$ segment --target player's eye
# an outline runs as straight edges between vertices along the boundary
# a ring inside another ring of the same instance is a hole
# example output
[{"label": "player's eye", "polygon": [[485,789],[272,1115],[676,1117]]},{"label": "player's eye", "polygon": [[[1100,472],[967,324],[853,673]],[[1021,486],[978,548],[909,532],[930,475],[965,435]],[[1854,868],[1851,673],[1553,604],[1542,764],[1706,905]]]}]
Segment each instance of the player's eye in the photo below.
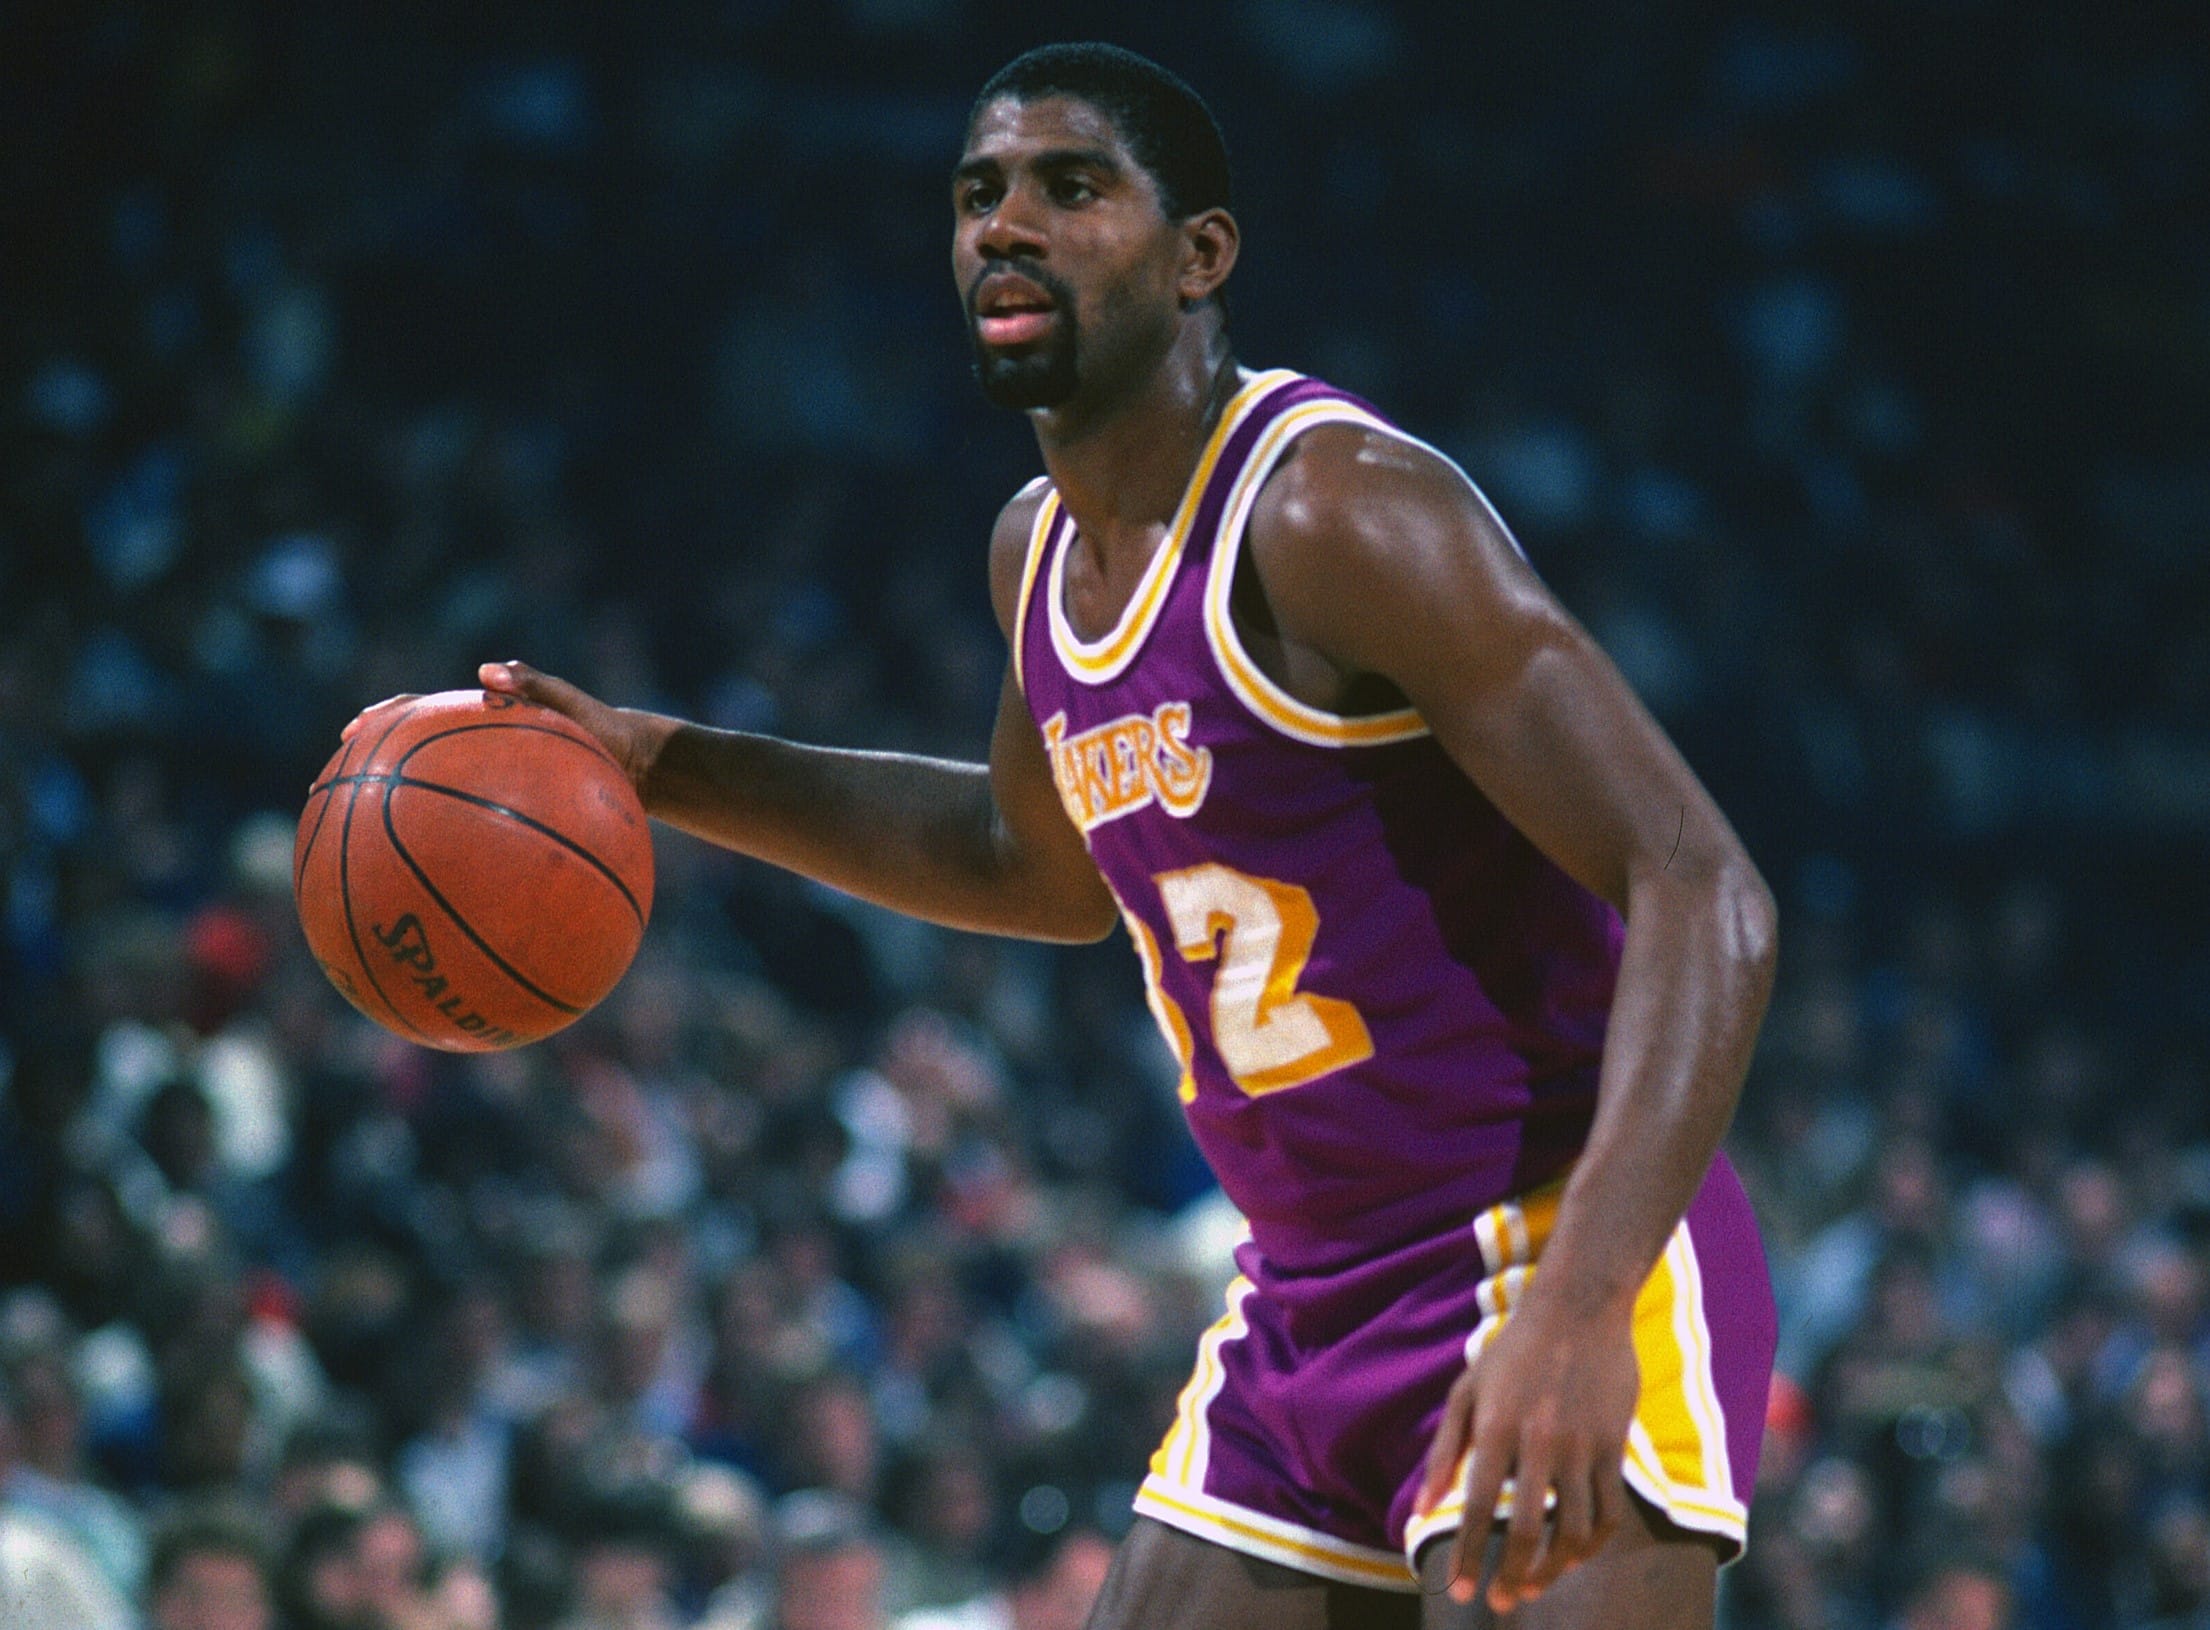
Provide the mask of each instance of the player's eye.
[{"label": "player's eye", "polygon": [[981,182],[970,182],[962,185],[955,193],[955,206],[963,214],[978,214],[985,213],[996,204],[999,196],[998,189],[989,184]]},{"label": "player's eye", "polygon": [[1088,181],[1078,176],[1062,175],[1052,181],[1050,191],[1053,201],[1063,206],[1079,205],[1097,197],[1097,192]]}]

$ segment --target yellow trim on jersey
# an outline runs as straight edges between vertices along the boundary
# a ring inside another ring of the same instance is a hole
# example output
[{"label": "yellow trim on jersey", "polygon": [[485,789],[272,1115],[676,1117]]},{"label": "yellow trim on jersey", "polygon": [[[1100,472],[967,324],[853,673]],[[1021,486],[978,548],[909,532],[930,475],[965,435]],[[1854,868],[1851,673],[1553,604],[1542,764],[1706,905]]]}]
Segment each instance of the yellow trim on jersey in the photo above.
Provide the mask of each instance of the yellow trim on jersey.
[{"label": "yellow trim on jersey", "polygon": [[1140,1486],[1133,1504],[1137,1512],[1236,1551],[1339,1582],[1401,1592],[1416,1591],[1418,1582],[1403,1561],[1392,1553],[1360,1546],[1170,1483],[1155,1474]]},{"label": "yellow trim on jersey", "polygon": [[1047,487],[1032,526],[1016,603],[1012,634],[1012,658],[1017,687],[1025,693],[1024,653],[1025,649],[1025,629],[1035,581],[1052,525],[1060,508],[1057,490]]},{"label": "yellow trim on jersey", "polygon": [[[1723,1415],[1712,1372],[1712,1341],[1703,1310],[1703,1277],[1685,1221],[1677,1227],[1637,1299],[1631,1327],[1642,1387],[1624,1451],[1622,1473],[1629,1487],[1679,1526],[1724,1537],[1739,1547],[1746,1539],[1747,1510],[1734,1490]],[[1553,1228],[1563,1184],[1553,1184],[1519,1201],[1495,1206],[1476,1220],[1475,1233],[1487,1272],[1476,1297],[1483,1316],[1466,1342],[1469,1360],[1477,1358],[1498,1335]],[[1449,1494],[1407,1524],[1406,1555],[1411,1560],[1431,1538],[1464,1525],[1467,1460],[1461,1456]],[[1494,1520],[1509,1520],[1515,1492],[1507,1481]]]},{"label": "yellow trim on jersey", "polygon": [[1292,738],[1317,746],[1374,746],[1414,740],[1430,732],[1414,708],[1363,717],[1342,716],[1308,705],[1279,686],[1249,657],[1236,633],[1230,608],[1235,563],[1240,557],[1249,516],[1265,478],[1297,435],[1321,423],[1350,423],[1412,441],[1364,410],[1340,400],[1327,399],[1294,406],[1268,427],[1242,469],[1224,507],[1205,593],[1205,618],[1208,641],[1228,685],[1251,712]]},{"label": "yellow trim on jersey", "polygon": [[1116,626],[1097,642],[1083,642],[1074,632],[1064,612],[1064,572],[1069,540],[1053,552],[1045,587],[1050,628],[1056,653],[1072,678],[1097,685],[1116,678],[1127,666],[1153,626],[1165,602],[1198,509],[1226,443],[1235,428],[1264,394],[1298,377],[1285,369],[1259,374],[1233,397],[1207,441],[1164,542],[1154,555]]}]

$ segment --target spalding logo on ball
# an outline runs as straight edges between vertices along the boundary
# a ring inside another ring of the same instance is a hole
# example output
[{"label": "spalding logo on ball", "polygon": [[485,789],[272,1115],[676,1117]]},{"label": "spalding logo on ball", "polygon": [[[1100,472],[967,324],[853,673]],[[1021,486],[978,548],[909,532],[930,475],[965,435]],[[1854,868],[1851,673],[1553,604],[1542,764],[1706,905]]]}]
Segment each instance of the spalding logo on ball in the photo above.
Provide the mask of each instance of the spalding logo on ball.
[{"label": "spalding logo on ball", "polygon": [[333,984],[359,1011],[409,1040],[451,1051],[496,1051],[537,1040],[573,1022],[614,988],[637,952],[651,909],[654,875],[648,819],[625,773],[595,739],[564,715],[514,697],[471,690],[421,696],[358,729],[318,776],[309,794],[295,844],[294,893],[309,946]]}]

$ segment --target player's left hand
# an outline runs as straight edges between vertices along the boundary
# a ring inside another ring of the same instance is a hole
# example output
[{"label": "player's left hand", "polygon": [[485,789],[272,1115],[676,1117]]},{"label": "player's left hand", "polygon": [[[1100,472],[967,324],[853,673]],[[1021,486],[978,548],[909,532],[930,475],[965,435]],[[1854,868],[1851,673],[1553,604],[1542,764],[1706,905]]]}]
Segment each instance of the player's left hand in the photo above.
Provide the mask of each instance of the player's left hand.
[{"label": "player's left hand", "polygon": [[1430,1454],[1417,1507],[1427,1509],[1447,1495],[1456,1467],[1471,1445],[1464,1518],[1450,1556],[1450,1594],[1463,1603],[1475,1595],[1503,1483],[1512,1480],[1513,1506],[1487,1596],[1490,1611],[1501,1615],[1533,1599],[1566,1572],[1602,1549],[1628,1512],[1621,1462],[1641,1381],[1631,1338],[1631,1314],[1589,1317],[1541,1295],[1539,1276],[1497,1335],[1452,1387]]}]

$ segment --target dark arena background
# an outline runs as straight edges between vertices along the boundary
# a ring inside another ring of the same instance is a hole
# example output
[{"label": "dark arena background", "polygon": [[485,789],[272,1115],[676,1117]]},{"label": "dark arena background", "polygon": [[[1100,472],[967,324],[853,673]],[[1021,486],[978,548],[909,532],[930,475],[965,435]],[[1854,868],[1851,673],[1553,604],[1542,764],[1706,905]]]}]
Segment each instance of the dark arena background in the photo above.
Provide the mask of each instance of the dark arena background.
[{"label": "dark arena background", "polygon": [[1217,1298],[1232,1227],[1186,1139],[1126,945],[1053,953],[926,930],[663,833],[657,916],[626,983],[557,1040],[477,1060],[422,1052],[354,1017],[306,958],[288,891],[293,819],[347,717],[387,693],[468,685],[478,660],[517,655],[616,699],[821,741],[978,756],[1003,662],[982,569],[994,509],[1038,464],[1026,427],[981,403],[948,274],[947,180],[972,91],[1023,46],[1101,33],[1167,61],[1216,103],[1237,161],[1246,256],[1232,288],[1239,353],[1354,388],[1466,463],[1730,811],[1782,900],[1784,971],[1731,1145],[1764,1218],[1784,1327],[1749,1555],[1724,1581],[1729,1630],[2144,1630],[2210,1624],[2210,90],[2200,7],[1959,0],[1482,6],[1267,0],[1066,10],[985,0],[280,4],[79,0],[9,9],[0,58],[0,1529],[12,1626],[345,1630],[979,1627],[1010,1583],[1029,1630],[1074,1626]]}]

